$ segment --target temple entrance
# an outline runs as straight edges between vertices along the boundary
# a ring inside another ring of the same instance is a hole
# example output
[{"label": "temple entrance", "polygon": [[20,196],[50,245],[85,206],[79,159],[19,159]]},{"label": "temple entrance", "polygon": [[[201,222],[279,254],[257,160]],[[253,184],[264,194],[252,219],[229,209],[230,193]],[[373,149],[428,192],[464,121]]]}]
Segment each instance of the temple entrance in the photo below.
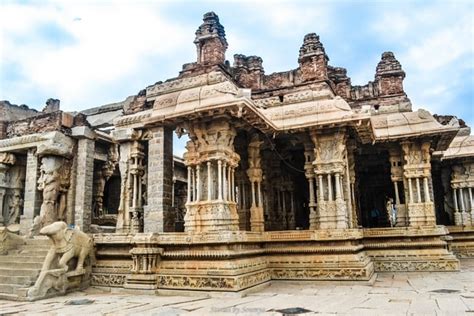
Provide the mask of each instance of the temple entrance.
[{"label": "temple entrance", "polygon": [[286,135],[273,140],[267,140],[267,144],[262,152],[264,176],[265,216],[265,230],[297,230],[309,228],[309,200],[308,181],[305,176],[304,164],[305,164],[304,148],[303,144],[294,138]]},{"label": "temple entrance", "polygon": [[[449,169],[445,170],[443,175],[442,164],[438,161],[432,161],[432,183],[434,196],[434,200],[436,216],[436,223],[439,225],[454,225],[454,218],[446,211],[445,204],[448,204],[454,210],[454,202],[447,200],[445,200],[445,196],[447,196],[449,191],[451,188],[449,184],[451,175]],[[442,183],[449,183],[446,187]]]},{"label": "temple entrance", "polygon": [[388,151],[383,149],[372,146],[363,146],[356,157],[356,168],[357,190],[358,192],[357,197],[359,225],[366,227],[390,227],[390,224],[386,207],[387,200],[394,197],[394,191],[390,176],[390,168],[389,155]]}]

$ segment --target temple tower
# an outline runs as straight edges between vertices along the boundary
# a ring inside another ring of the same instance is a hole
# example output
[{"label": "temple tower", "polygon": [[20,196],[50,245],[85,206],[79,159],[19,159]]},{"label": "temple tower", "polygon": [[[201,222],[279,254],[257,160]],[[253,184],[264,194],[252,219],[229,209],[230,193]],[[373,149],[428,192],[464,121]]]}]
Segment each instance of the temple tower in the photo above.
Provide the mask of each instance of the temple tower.
[{"label": "temple tower", "polygon": [[196,37],[194,42],[197,48],[197,63],[204,65],[215,65],[224,63],[225,59],[225,55],[228,45],[227,40],[226,42],[224,27],[220,24],[218,16],[213,12],[209,12],[203,15],[203,22],[196,31]]},{"label": "temple tower", "polygon": [[299,55],[298,62],[300,66],[303,81],[318,80],[324,80],[328,79],[328,63],[329,59],[326,54],[323,46],[319,39],[318,35],[314,33],[309,33],[304,38],[304,42],[299,51]]}]

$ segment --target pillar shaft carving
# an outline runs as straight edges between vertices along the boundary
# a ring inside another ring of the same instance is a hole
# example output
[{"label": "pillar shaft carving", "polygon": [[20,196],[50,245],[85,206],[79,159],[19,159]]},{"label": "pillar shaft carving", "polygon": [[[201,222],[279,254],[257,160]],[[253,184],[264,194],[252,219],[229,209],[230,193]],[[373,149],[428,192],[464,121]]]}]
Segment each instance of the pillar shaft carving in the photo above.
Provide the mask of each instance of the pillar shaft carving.
[{"label": "pillar shaft carving", "polygon": [[108,151],[107,155],[107,159],[100,167],[97,171],[95,177],[94,203],[94,215],[96,218],[100,218],[106,215],[104,208],[103,201],[105,186],[107,182],[113,174],[116,167],[118,163],[119,156],[118,151],[118,144],[111,144]]},{"label": "pillar shaft carving", "polygon": [[145,177],[144,146],[138,140],[129,142],[121,143],[120,148],[120,152],[119,167],[121,175],[121,194],[120,203],[118,211],[117,224],[117,231],[122,232],[130,232],[135,233],[143,231],[143,195],[145,191],[144,187]]},{"label": "pillar shaft carving", "polygon": [[40,175],[38,179],[38,190],[42,192],[42,202],[39,216],[35,217],[30,233],[36,236],[41,228],[57,221],[65,221],[67,202],[67,194],[70,184],[71,160],[61,156],[45,155],[40,158],[41,163],[40,168]]},{"label": "pillar shaft carving", "polygon": [[391,169],[391,180],[393,184],[394,194],[393,199],[393,203],[396,210],[396,216],[395,223],[392,224],[399,227],[408,226],[407,201],[404,188],[407,181],[404,177],[404,173],[402,149],[398,147],[391,147],[389,150],[389,158]]},{"label": "pillar shaft carving", "polygon": [[306,177],[308,181],[309,199],[309,211],[310,209],[309,219],[310,229],[317,229],[317,211],[316,196],[318,195],[316,191],[319,187],[317,180],[318,180],[314,170],[313,161],[314,163],[314,144],[309,141],[304,143],[305,150],[304,154],[305,160],[304,168]]},{"label": "pillar shaft carving", "polygon": [[261,157],[260,148],[263,143],[264,142],[259,139],[258,134],[253,134],[248,147],[248,159],[249,167],[247,170],[247,175],[250,182],[252,195],[251,199],[250,217],[251,231],[264,231],[263,203],[262,196],[261,185],[263,178],[263,172],[261,166]]},{"label": "pillar shaft carving", "polygon": [[318,179],[319,189],[317,199],[317,216],[315,228],[328,229],[338,228],[342,229],[350,227],[350,214],[351,210],[350,193],[347,189],[349,179],[345,130],[340,130],[324,134],[314,130],[310,133],[314,146],[314,154],[315,158],[313,164],[314,168],[314,172]]},{"label": "pillar shaft carving", "polygon": [[236,131],[227,118],[221,117],[208,122],[200,121],[190,122],[183,127],[188,133],[190,139],[186,146],[187,151],[184,155],[185,164],[188,168],[188,194],[186,206],[185,225],[185,231],[198,232],[232,230],[238,230],[238,223],[237,204],[235,200],[235,184],[234,175],[240,159],[239,155],[235,152],[233,143],[236,135]]},{"label": "pillar shaft carving", "polygon": [[430,161],[431,157],[430,146],[430,142],[426,141],[407,141],[402,143],[403,159],[403,175],[405,180],[408,184],[408,197],[407,210],[409,226],[436,225],[433,199],[431,189],[431,165]]},{"label": "pillar shaft carving", "polygon": [[470,162],[464,162],[452,166],[451,179],[451,184],[454,207],[454,217],[455,225],[460,225],[465,226],[474,225],[474,202],[473,198],[474,182],[474,163]]},{"label": "pillar shaft carving", "polygon": [[[9,172],[11,168],[15,163],[16,159],[14,155],[10,153],[0,153],[0,225],[7,225],[12,221],[10,220],[13,216],[14,222],[19,215],[20,200],[16,198],[17,195],[16,192],[11,195],[9,194],[10,186],[10,178],[11,173]],[[7,205],[8,208],[5,210],[3,205]],[[11,213],[17,211],[17,215]],[[11,203],[19,205],[8,205]],[[18,196],[21,200],[21,195]],[[6,200],[9,203],[5,203]]]}]

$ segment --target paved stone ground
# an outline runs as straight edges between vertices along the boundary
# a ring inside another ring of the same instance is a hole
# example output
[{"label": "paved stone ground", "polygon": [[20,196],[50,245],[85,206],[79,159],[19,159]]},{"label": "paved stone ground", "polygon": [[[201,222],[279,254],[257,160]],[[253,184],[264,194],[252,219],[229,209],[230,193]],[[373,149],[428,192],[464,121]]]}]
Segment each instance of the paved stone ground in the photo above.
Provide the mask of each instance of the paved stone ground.
[{"label": "paved stone ground", "polygon": [[[327,284],[304,282],[276,282],[256,293],[250,293],[244,297],[229,296],[221,297],[209,297],[205,295],[189,296],[163,296],[116,294],[107,293],[93,288],[83,292],[75,293],[62,297],[49,299],[31,303],[25,302],[0,301],[0,315],[10,314],[31,315],[35,314],[60,315],[283,315],[277,310],[300,307],[309,310],[304,315],[327,315],[331,314],[354,315],[474,315],[474,259],[465,259],[461,261],[462,271],[446,273],[379,273],[374,285],[346,285],[334,282]],[[80,299],[90,299],[92,303],[85,305],[68,305],[67,302]]]}]

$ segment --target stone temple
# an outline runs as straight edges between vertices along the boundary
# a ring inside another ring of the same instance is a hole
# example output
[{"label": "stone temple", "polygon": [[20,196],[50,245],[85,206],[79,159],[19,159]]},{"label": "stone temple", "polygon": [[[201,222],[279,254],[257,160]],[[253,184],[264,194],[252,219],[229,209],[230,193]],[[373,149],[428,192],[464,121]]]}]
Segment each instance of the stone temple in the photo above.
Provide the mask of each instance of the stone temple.
[{"label": "stone temple", "polygon": [[[474,138],[462,120],[448,115],[433,115],[422,109],[415,111],[403,88],[405,73],[392,52],[385,52],[376,66],[374,80],[363,86],[353,86],[344,68],[332,66],[319,36],[313,33],[305,35],[298,55],[299,68],[266,75],[261,56],[234,55],[233,64],[226,60],[227,43],[224,29],[215,13],[206,13],[196,32],[197,61],[184,65],[177,77],[151,85],[123,101],[73,113],[61,112],[59,100],[50,99],[42,112],[3,101],[0,106],[0,298],[34,300],[92,286],[120,290],[160,293],[183,290],[239,292],[280,280],[346,280],[368,282],[380,271],[455,271],[460,269],[459,257],[474,257]],[[173,157],[173,133],[188,138],[184,157]]]}]

